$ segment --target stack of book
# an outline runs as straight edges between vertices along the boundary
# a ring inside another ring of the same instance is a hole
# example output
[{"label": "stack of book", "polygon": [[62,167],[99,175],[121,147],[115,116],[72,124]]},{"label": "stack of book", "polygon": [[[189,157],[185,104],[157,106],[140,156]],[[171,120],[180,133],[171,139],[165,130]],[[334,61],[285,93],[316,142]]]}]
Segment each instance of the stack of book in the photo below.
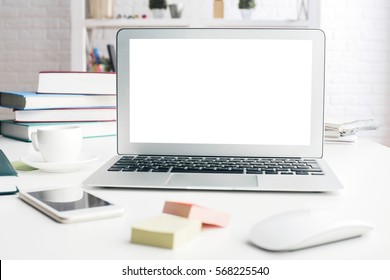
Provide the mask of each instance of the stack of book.
[{"label": "stack of book", "polygon": [[83,137],[96,137],[116,135],[116,73],[69,72],[39,72],[38,92],[0,92],[0,105],[2,109],[3,119],[0,126],[0,131],[3,136],[25,141],[31,141],[31,133],[42,127],[65,125],[70,123],[80,125],[83,131]]}]

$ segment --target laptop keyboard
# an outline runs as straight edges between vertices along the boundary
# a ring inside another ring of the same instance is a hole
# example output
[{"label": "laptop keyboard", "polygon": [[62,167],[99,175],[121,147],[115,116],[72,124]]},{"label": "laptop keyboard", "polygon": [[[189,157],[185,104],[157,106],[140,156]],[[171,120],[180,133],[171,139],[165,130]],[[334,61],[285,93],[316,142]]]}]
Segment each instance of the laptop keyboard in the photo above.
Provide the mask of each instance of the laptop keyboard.
[{"label": "laptop keyboard", "polygon": [[325,175],[315,159],[287,158],[253,158],[231,157],[198,157],[176,156],[151,156],[143,155],[141,156],[124,156],[108,169],[108,171],[119,172],[162,172],[185,173],[214,173],[237,174],[269,174],[292,175]]}]

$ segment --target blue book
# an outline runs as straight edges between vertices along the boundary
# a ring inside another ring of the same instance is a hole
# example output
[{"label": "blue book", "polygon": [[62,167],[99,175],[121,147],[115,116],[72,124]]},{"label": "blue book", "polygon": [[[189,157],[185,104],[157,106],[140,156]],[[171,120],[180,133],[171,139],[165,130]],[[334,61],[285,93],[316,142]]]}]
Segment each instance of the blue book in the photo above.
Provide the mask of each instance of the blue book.
[{"label": "blue book", "polygon": [[94,122],[57,122],[29,123],[9,121],[0,121],[0,130],[2,135],[6,137],[27,142],[31,142],[31,133],[36,131],[40,128],[44,128],[52,126],[69,125],[77,125],[81,127],[84,139],[85,138],[101,137],[108,136],[112,136],[116,135],[116,121]]},{"label": "blue book", "polygon": [[116,104],[116,95],[92,95],[56,94],[41,94],[34,92],[11,92],[0,92],[0,105],[6,107],[22,110],[29,109],[51,109],[74,108],[115,108]]}]

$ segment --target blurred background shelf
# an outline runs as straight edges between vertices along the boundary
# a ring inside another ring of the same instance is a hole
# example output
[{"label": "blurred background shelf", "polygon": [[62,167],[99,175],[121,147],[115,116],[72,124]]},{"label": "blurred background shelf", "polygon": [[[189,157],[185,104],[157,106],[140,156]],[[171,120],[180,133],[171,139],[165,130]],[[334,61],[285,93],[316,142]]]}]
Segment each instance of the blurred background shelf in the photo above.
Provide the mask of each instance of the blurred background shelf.
[{"label": "blurred background shelf", "polygon": [[84,22],[84,26],[89,29],[96,28],[113,28],[136,27],[157,27],[155,26],[164,27],[190,27],[190,21],[183,19],[109,19],[105,20],[93,19],[86,19]]},{"label": "blurred background shelf", "polygon": [[309,20],[255,20],[231,19],[233,20],[225,19],[211,19],[204,22],[204,27],[221,27],[219,28],[228,27],[254,27],[252,28],[259,27],[299,27],[306,28],[311,27]]},{"label": "blurred background shelf", "polygon": [[[163,27],[168,28],[231,28],[238,27],[245,28],[266,27],[275,28],[279,27],[300,28],[319,28],[320,22],[320,0],[285,0],[288,1],[296,1],[296,7],[300,6],[302,2],[306,4],[306,18],[302,19],[296,14],[296,19],[238,19],[223,18],[219,19],[213,18],[213,0],[182,0],[178,2],[184,3],[183,14],[181,18],[172,18],[168,17],[168,10],[165,11],[165,18],[157,19],[151,16],[150,10],[146,10],[146,18],[126,18],[116,19],[120,13],[114,9],[114,15],[113,19],[94,19],[88,18],[87,4],[87,0],[71,0],[71,70],[76,71],[87,71],[87,56],[91,48],[95,46],[94,38],[103,31],[110,32],[111,44],[115,44],[115,34],[117,30],[128,27],[139,28]],[[224,0],[225,6],[229,4],[231,9],[233,1]],[[147,9],[148,0],[142,0],[144,8]],[[238,8],[235,2],[233,9],[238,13]]]}]

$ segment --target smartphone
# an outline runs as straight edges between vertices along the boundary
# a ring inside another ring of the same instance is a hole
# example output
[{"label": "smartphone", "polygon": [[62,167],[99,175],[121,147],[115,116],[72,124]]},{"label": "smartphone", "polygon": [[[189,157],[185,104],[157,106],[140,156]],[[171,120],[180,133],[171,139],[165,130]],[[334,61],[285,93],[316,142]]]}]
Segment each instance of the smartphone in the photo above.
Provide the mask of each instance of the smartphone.
[{"label": "smartphone", "polygon": [[118,216],[123,214],[124,210],[120,207],[95,196],[78,187],[65,187],[67,188],[45,189],[40,189],[24,191],[19,191],[19,197],[26,202],[60,223],[69,223],[100,219]]}]

